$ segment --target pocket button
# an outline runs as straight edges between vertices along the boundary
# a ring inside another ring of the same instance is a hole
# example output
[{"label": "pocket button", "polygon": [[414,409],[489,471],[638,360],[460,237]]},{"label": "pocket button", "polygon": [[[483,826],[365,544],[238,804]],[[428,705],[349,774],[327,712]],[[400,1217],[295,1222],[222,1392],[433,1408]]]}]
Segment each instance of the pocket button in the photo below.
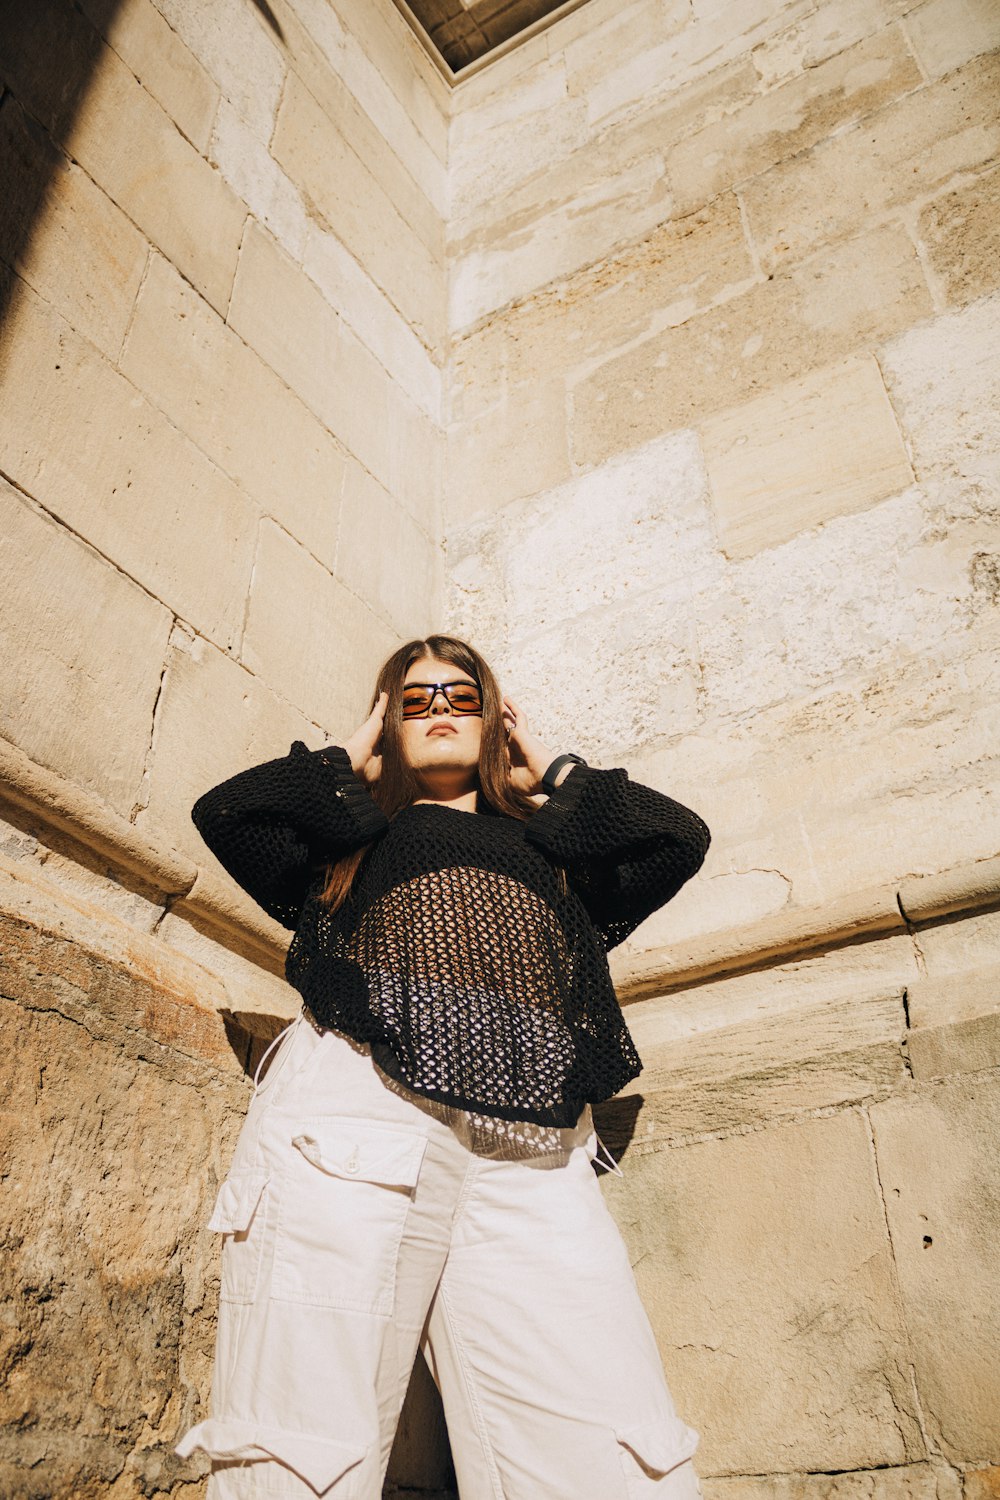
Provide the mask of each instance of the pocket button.
[{"label": "pocket button", "polygon": [[356,1146],[352,1152],[345,1165],[347,1171],[351,1173],[356,1173],[359,1168],[359,1162]]}]

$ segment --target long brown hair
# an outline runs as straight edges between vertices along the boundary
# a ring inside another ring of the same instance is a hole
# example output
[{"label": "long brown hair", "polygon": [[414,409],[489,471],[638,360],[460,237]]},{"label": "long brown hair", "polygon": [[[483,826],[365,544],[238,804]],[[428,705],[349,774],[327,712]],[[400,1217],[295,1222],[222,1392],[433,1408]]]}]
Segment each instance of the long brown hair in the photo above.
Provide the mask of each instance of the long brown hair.
[{"label": "long brown hair", "polygon": [[[407,671],[415,661],[432,656],[450,663],[474,679],[480,687],[483,709],[477,800],[480,809],[526,819],[538,808],[529,795],[511,784],[506,731],[504,725],[502,696],[495,676],[485,659],[472,647],[457,637],[434,633],[426,638],[409,640],[390,655],[379,670],[367,711],[370,716],[382,691],[388,692],[380,744],[381,764],[379,780],[366,784],[371,796],[390,820],[398,811],[412,802],[423,790],[405,756],[402,732],[402,691]],[[344,901],[371,841],[327,866],[327,879],[319,899],[334,912]],[[565,872],[557,866],[562,888],[566,889]]]}]

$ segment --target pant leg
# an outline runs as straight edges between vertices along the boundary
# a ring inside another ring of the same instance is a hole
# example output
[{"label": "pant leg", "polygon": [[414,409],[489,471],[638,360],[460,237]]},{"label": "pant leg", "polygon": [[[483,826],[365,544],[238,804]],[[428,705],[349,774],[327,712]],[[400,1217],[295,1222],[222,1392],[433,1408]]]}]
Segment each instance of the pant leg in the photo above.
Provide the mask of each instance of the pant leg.
[{"label": "pant leg", "polygon": [[219,1320],[210,1417],[185,1434],[177,1450],[183,1457],[199,1447],[213,1459],[208,1500],[307,1500],[321,1494],[344,1500],[378,1500],[426,1313],[447,1254],[454,1207],[464,1183],[470,1156],[446,1124],[382,1086],[367,1049],[301,1023],[285,1038],[260,1091],[252,1100],[211,1224],[223,1237]]},{"label": "pant leg", "polygon": [[701,1488],[691,1460],[700,1436],[678,1416],[621,1236],[605,1202],[591,1163],[596,1141],[587,1123],[581,1126],[582,1139],[565,1163],[480,1161],[453,1230],[452,1245],[428,1320],[424,1351],[442,1394],[462,1500],[684,1500],[698,1500]]}]

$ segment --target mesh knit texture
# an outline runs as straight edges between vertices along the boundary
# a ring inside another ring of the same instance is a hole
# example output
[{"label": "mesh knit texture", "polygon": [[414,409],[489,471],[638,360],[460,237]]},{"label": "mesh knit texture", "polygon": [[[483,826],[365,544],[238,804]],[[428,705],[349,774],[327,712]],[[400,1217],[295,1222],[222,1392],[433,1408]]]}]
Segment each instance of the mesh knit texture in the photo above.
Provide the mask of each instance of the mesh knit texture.
[{"label": "mesh knit texture", "polygon": [[[313,751],[297,739],[286,756],[244,770],[203,794],[192,807],[193,823],[225,869],[269,915],[294,932],[286,959],[285,974],[317,1021],[370,1045],[372,1058],[388,1077],[431,1100],[494,1117],[562,1127],[574,1126],[584,1105],[611,1098],[642,1069],[614,990],[606,955],[700,869],[711,833],[699,816],[667,795],[631,780],[626,771],[575,764],[553,794],[524,820],[496,812],[480,797],[476,813],[436,803],[413,803],[389,819],[354,772],[346,749],[332,745]],[[328,863],[368,843],[345,904],[332,914],[318,899]],[[559,866],[566,870],[568,891],[562,893]]]}]

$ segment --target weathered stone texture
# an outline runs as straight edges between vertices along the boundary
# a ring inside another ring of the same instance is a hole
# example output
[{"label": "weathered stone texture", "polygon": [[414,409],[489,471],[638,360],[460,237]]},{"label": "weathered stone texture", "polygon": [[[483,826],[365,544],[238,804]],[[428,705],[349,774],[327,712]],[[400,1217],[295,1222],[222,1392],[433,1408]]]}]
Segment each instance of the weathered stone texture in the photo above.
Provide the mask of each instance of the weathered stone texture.
[{"label": "weathered stone texture", "polygon": [[19,273],[33,289],[62,313],[73,327],[114,361],[118,355],[147,261],[148,245],[126,216],[77,165],[67,160],[10,94],[0,108],[0,147],[4,168],[4,209],[0,224],[0,258]]},{"label": "weathered stone texture", "polygon": [[261,523],[252,584],[249,592],[243,661],[253,673],[319,724],[347,723],[355,693],[344,669],[345,660],[355,662],[361,679],[372,683],[379,664],[399,642],[398,636],[372,610],[269,519]]},{"label": "weathered stone texture", "polygon": [[702,431],[719,543],[728,557],[743,557],[787,539],[836,515],[856,511],[908,487],[914,476],[875,360],[869,357],[852,359],[709,419]]},{"label": "weathered stone texture", "polygon": [[[210,639],[227,646],[238,641],[243,621],[243,602],[250,574],[255,510],[245,496],[54,311],[23,286],[0,328],[0,382],[4,411],[2,462],[7,475],[70,528]],[[51,443],[52,432],[59,432],[58,447]]]},{"label": "weathered stone texture", "polygon": [[10,1316],[3,1336],[3,1443],[0,1452],[0,1487],[27,1500],[63,1500],[170,1493],[182,1467],[171,1451],[176,1432],[192,1412],[194,1391],[205,1387],[210,1357],[217,1244],[202,1228],[234,1141],[246,1090],[220,1018],[208,1008],[200,1017],[194,996],[169,996],[136,974],[94,957],[77,942],[4,917],[4,974],[0,997],[6,1038],[3,1087],[4,1289]]},{"label": "weathered stone texture", "polygon": [[813,147],[826,138],[922,84],[921,75],[900,29],[893,27],[861,41],[821,63],[806,69],[784,84],[756,97],[752,102],[684,140],[666,155],[666,167],[674,212],[682,214],[709,201],[713,196]]},{"label": "weathered stone texture", "polygon": [[124,5],[115,0],[83,0],[82,9],[108,43],[196,148],[205,150],[220,97],[219,87],[151,0],[129,0]]},{"label": "weathered stone texture", "polygon": [[[430,347],[438,347],[443,312],[442,281],[434,250],[401,214],[391,193],[332,125],[327,117],[293,75],[287,83],[271,147],[276,160],[304,191],[314,211],[327,221],[353,254]],[[432,236],[438,223],[428,208],[422,228],[425,236]]]},{"label": "weathered stone texture", "polygon": [[907,35],[924,70],[932,78],[939,78],[980,54],[1000,48],[1000,13],[992,0],[930,0],[925,4],[907,7],[905,26]]},{"label": "weathered stone texture", "polygon": [[832,247],[717,307],[639,343],[632,349],[608,360],[573,388],[573,455],[577,463],[594,464],[676,426],[684,426],[882,340],[910,326],[931,312],[931,300],[915,250],[904,230],[888,226]]},{"label": "weathered stone texture", "polygon": [[[332,570],[336,552],[339,508],[346,458],[323,425],[254,352],[223,323],[167,262],[154,254],[139,297],[121,364],[123,372],[244,491]],[[239,392],[239,401],[219,400],[219,392]]]},{"label": "weathered stone texture", "polygon": [[652,1317],[677,1406],[702,1433],[698,1471],[713,1475],[869,1468],[910,1463],[926,1456],[908,1364],[907,1330],[866,1122],[855,1109],[649,1155],[623,1157],[624,1179],[604,1177],[605,1191],[623,1232],[643,1299]]},{"label": "weathered stone texture", "polygon": [[962,305],[996,290],[1000,281],[1000,169],[994,168],[973,181],[935,200],[924,209],[918,221],[918,233],[931,268],[943,288],[948,304]]},{"label": "weathered stone texture", "polygon": [[[39,762],[80,778],[127,817],[132,810],[142,778],[170,617],[161,605],[92,550],[0,480],[3,610],[0,621],[5,682],[0,697],[0,732]],[[91,669],[95,660],[102,662],[99,677]]]},{"label": "weathered stone texture", "polygon": [[928,1434],[950,1462],[993,1456],[1000,1445],[1000,1375],[993,1355],[1000,1332],[1000,1307],[995,1270],[996,1153],[1000,1132],[1000,1090],[996,1071],[943,1080],[910,1096],[886,1101],[870,1108],[878,1166],[900,1285],[905,1304],[908,1334]]},{"label": "weathered stone texture", "polygon": [[860,211],[866,220],[874,220],[930,195],[957,173],[983,167],[1000,153],[1000,117],[995,106],[1000,82],[1000,56],[977,59],[937,83],[915,90],[855,126],[837,133],[806,154],[778,164],[745,188],[748,216],[765,265],[770,270],[800,256],[811,247],[856,231]]}]

